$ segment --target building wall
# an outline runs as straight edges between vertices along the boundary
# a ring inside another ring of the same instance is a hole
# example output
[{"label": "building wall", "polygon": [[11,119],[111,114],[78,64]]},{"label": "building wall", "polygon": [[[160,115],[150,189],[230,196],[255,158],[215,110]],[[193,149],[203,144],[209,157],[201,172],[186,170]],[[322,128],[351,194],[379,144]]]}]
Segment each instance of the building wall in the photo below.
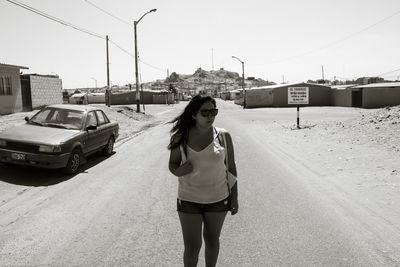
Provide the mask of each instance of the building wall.
[{"label": "building wall", "polygon": [[387,106],[391,106],[400,105],[400,87],[394,87],[390,88],[363,88],[363,92],[362,107],[365,108],[381,108]]},{"label": "building wall", "polygon": [[351,107],[352,105],[352,90],[348,89],[344,89],[340,90],[332,89],[331,94],[331,105],[334,106],[338,106]]},{"label": "building wall", "polygon": [[63,103],[62,87],[62,83],[61,79],[53,77],[46,77],[42,76],[30,75],[30,81],[32,101],[32,107],[33,109],[52,104],[59,104]]},{"label": "building wall", "polygon": [[[137,104],[136,103],[136,91],[129,91],[131,92],[116,93],[112,93],[111,96],[111,105]],[[166,102],[166,95],[154,92],[148,91],[144,91],[142,92],[144,93],[140,92],[141,95],[141,99],[140,104],[165,104]],[[169,103],[173,103],[173,96],[172,94],[168,94],[168,99]]]},{"label": "building wall", "polygon": [[331,100],[331,88],[329,87],[310,84],[300,83],[301,84],[290,85],[283,87],[274,88],[274,92],[273,96],[274,100],[273,107],[290,107],[296,105],[288,105],[288,87],[309,87],[309,105],[301,105],[304,106],[330,106]]},{"label": "building wall", "polygon": [[269,107],[273,106],[274,100],[274,89],[256,89],[254,90],[246,90],[246,108]]},{"label": "building wall", "polygon": [[158,94],[159,95],[153,95],[153,103],[156,104],[167,104],[167,100],[169,104],[174,103],[173,100],[173,95],[171,94],[166,95],[162,95]]},{"label": "building wall", "polygon": [[23,110],[21,92],[21,85],[20,78],[19,69],[15,68],[6,68],[0,67],[0,77],[11,77],[12,95],[0,95],[0,115],[13,113],[16,112],[20,112]]}]

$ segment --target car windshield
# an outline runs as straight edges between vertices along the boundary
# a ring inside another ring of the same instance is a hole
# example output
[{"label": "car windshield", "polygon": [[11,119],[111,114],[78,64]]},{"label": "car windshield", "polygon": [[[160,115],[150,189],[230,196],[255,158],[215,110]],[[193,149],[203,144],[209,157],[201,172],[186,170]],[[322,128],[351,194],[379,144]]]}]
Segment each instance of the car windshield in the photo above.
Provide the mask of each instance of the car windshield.
[{"label": "car windshield", "polygon": [[56,108],[45,108],[37,113],[29,122],[31,124],[40,125],[46,127],[51,127],[69,129],[81,129],[83,124],[84,116],[84,111],[79,111],[66,109]]}]

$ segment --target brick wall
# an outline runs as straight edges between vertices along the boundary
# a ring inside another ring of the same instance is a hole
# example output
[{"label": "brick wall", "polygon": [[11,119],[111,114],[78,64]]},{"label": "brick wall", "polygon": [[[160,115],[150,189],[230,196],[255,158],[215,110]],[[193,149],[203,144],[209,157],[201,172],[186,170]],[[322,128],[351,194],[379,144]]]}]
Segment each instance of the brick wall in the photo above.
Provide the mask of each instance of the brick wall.
[{"label": "brick wall", "polygon": [[63,103],[62,87],[62,83],[61,79],[53,77],[47,77],[31,75],[30,80],[32,100],[32,106],[34,109],[45,105],[55,104],[59,104]]}]

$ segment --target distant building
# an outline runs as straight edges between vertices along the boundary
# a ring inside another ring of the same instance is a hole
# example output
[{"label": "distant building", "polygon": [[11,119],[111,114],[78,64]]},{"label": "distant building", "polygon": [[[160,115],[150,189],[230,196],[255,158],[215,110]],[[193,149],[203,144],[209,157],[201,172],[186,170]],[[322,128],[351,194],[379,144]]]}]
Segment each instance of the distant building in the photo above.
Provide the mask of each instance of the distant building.
[{"label": "distant building", "polygon": [[391,82],[387,83],[375,83],[364,85],[359,85],[351,88],[352,92],[358,94],[358,99],[356,99],[357,106],[364,108],[379,108],[387,106],[391,106],[400,105],[400,82]]},{"label": "distant building", "polygon": [[21,87],[20,76],[20,69],[28,69],[28,67],[12,65],[4,64],[0,64],[0,115],[23,111],[23,107]]},{"label": "distant building", "polygon": [[[309,93],[309,104],[301,106],[330,106],[330,100],[331,88],[328,86],[318,84],[306,83],[292,83],[290,84],[283,84],[266,86],[246,89],[246,107],[250,108],[263,107],[289,107],[294,105],[288,104],[288,87],[308,87]],[[244,102],[237,99],[236,103],[242,103]],[[243,97],[243,92],[241,92],[241,97]]]},{"label": "distant building", "polygon": [[42,107],[47,105],[54,104],[59,104],[63,103],[62,80],[56,75],[51,75],[29,74],[22,74],[21,77],[21,86],[23,94],[23,98],[22,98],[24,110],[30,110]]},{"label": "distant building", "polygon": [[358,78],[355,82],[356,84],[363,85],[375,83],[383,83],[384,81],[384,79],[380,77],[360,77],[362,78]]},{"label": "distant building", "polygon": [[357,107],[364,108],[381,108],[387,106],[391,106],[400,105],[400,82],[388,82],[384,83],[374,83],[362,85],[354,85],[332,86],[332,100],[331,104],[335,106]]}]

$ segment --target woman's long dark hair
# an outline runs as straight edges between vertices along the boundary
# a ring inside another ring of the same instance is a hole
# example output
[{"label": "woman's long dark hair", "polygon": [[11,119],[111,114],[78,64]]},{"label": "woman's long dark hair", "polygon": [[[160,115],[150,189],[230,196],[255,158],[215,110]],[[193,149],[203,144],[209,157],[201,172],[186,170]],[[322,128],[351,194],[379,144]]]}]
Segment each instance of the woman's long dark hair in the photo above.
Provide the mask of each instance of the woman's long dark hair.
[{"label": "woman's long dark hair", "polygon": [[208,102],[212,102],[212,103],[216,108],[216,103],[215,99],[210,96],[196,95],[191,100],[185,108],[181,115],[178,116],[170,122],[175,124],[171,130],[172,134],[170,144],[168,145],[168,149],[172,149],[178,146],[183,143],[187,141],[188,132],[191,127],[195,126],[196,121],[193,119],[192,115],[196,114],[204,103]]}]

